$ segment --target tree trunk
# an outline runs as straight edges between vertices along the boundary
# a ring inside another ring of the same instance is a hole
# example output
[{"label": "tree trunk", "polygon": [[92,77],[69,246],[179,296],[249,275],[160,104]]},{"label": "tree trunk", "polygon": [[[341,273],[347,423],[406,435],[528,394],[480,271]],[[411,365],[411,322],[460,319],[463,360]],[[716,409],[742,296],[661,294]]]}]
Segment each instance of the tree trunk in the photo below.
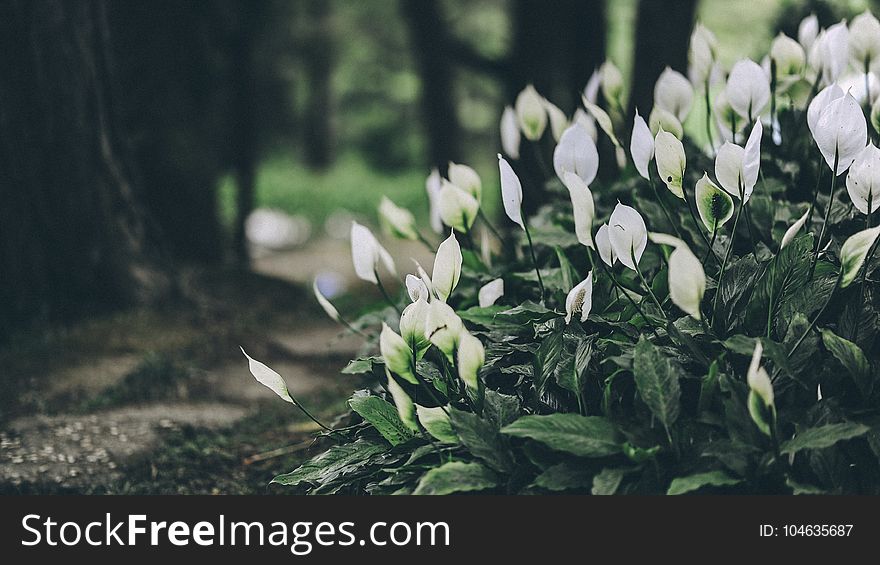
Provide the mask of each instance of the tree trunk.
[{"label": "tree trunk", "polygon": [[434,0],[423,0],[416,2],[409,0],[401,0],[400,7],[409,28],[411,42],[421,81],[421,96],[422,114],[426,130],[430,165],[439,167],[444,172],[449,161],[458,161],[460,156],[460,131],[455,106],[453,70],[449,55],[449,38],[438,2]]},{"label": "tree trunk", "polygon": [[120,304],[154,299],[168,291],[169,280],[159,267],[155,233],[151,233],[139,188],[132,181],[130,156],[122,142],[114,103],[110,41],[104,0],[6,0],[0,3],[0,130],[0,275],[0,335],[36,316],[61,316],[85,313],[97,305]]},{"label": "tree trunk", "polygon": [[635,56],[632,74],[632,85],[629,103],[629,114],[631,118],[634,114],[634,109],[638,108],[641,115],[648,116],[653,106],[653,91],[656,81],[667,66],[686,75],[687,73],[689,39],[694,22],[697,0],[640,0],[638,7]]},{"label": "tree trunk", "polygon": [[333,159],[332,96],[331,83],[335,50],[332,34],[332,4],[326,0],[309,0],[307,6],[307,16],[310,25],[304,46],[305,77],[308,85],[308,94],[307,111],[304,121],[305,155],[307,164],[314,169],[323,169],[330,165]]}]

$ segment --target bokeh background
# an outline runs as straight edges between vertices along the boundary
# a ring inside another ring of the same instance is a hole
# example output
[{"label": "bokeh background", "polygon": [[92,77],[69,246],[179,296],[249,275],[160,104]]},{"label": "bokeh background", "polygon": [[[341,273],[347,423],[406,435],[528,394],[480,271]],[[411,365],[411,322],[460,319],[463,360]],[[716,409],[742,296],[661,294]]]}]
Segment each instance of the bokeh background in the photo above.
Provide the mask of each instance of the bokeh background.
[{"label": "bokeh background", "polygon": [[[779,30],[796,38],[797,22],[812,11],[825,26],[880,4],[866,0],[323,0],[0,0],[0,493],[59,492],[120,493],[265,492],[268,480],[314,451],[308,423],[253,382],[237,346],[242,345],[285,375],[295,396],[329,419],[343,411],[346,394],[362,383],[338,372],[361,345],[343,334],[316,307],[309,288],[314,278],[343,312],[363,312],[380,299],[375,288],[358,284],[352,273],[347,237],[352,219],[377,227],[376,207],[383,194],[414,212],[428,234],[425,177],[453,160],[471,165],[483,176],[484,205],[491,216],[497,209],[498,121],[503,108],[530,82],[570,116],[591,73],[608,57],[623,71],[630,108],[649,114],[654,82],[666,65],[686,73],[688,40],[695,20],[718,35],[721,62],[729,66],[741,57],[760,59]],[[403,273],[410,269],[409,257],[430,261],[423,248],[384,239]],[[684,126],[698,138],[705,129],[698,107]],[[612,159],[605,159],[600,174],[616,174]]]}]

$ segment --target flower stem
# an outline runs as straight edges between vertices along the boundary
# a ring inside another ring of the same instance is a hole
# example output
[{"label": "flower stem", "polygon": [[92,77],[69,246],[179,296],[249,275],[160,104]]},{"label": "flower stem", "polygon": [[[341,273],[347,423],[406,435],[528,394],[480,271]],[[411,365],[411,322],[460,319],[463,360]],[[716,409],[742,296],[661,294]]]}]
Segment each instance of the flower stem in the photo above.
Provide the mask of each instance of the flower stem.
[{"label": "flower stem", "polygon": [[416,231],[417,240],[422,243],[431,253],[435,253],[435,249],[433,245],[418,231]]},{"label": "flower stem", "polygon": [[721,267],[719,273],[716,291],[713,301],[713,308],[711,324],[714,328],[714,324],[716,317],[719,297],[726,266],[728,262],[731,253],[732,247],[740,217],[743,211],[744,203],[742,199],[740,199],[740,203],[735,216],[733,227]]},{"label": "flower stem", "polygon": [[377,285],[381,293],[384,298],[394,309],[399,316],[401,313],[401,311],[395,302],[391,298],[384,286],[377,272],[374,270],[375,278],[376,276]]},{"label": "flower stem", "polygon": [[545,290],[542,278],[534,250],[532,239],[528,228],[526,222],[523,222],[524,230],[526,234],[531,257],[536,273],[540,291],[542,303],[545,299]]},{"label": "flower stem", "polygon": [[820,160],[818,171],[816,185],[814,189],[808,213],[808,218],[806,224],[806,230],[808,233],[811,229],[813,210],[814,210],[821,182],[823,172],[825,171]]},{"label": "flower stem", "polygon": [[659,336],[654,325],[644,313],[639,305],[626,291],[623,287],[616,279],[610,269],[600,260],[599,263],[603,271],[610,279],[617,290],[626,297],[633,306],[638,314],[643,318],[650,328],[655,337],[659,340]]},{"label": "flower stem", "polygon": [[707,78],[704,85],[706,110],[706,131],[710,146],[714,154],[715,146],[712,130],[712,109],[710,99],[710,88],[709,79]]},{"label": "flower stem", "polygon": [[665,317],[665,313],[661,304],[654,293],[651,287],[646,280],[641,271],[634,255],[634,251],[631,247],[631,252],[630,254],[638,276],[643,285],[658,308],[663,316]]},{"label": "flower stem", "polygon": [[807,329],[788,352],[787,357],[790,359],[806,338],[812,331],[819,320],[831,302],[839,285],[843,275],[843,269],[841,269],[834,287],[826,301],[818,313],[811,322]]},{"label": "flower stem", "polygon": [[835,149],[834,164],[832,168],[832,175],[831,186],[828,204],[826,208],[823,224],[816,245],[810,267],[809,276],[809,280],[813,280],[812,279],[824,235],[830,218],[830,213],[833,206],[837,180],[837,170],[839,162],[839,152],[837,146]]},{"label": "flower stem", "polygon": [[489,220],[481,208],[478,211],[478,216],[486,225],[490,231],[498,240],[503,242],[504,240],[500,233]]}]

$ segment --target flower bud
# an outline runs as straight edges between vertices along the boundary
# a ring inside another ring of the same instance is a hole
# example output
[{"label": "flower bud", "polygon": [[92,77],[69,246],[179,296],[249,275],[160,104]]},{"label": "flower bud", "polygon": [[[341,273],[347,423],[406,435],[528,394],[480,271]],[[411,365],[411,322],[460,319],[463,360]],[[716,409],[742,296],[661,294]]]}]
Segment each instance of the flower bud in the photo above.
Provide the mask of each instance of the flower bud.
[{"label": "flower bud", "polygon": [[697,320],[701,319],[701,312],[700,305],[706,289],[706,278],[701,262],[693,253],[686,244],[682,243],[673,250],[668,259],[668,276],[669,296],[673,303],[683,311]]},{"label": "flower bud", "polygon": [[479,390],[479,383],[478,374],[485,361],[485,350],[480,340],[465,330],[461,331],[460,341],[458,347],[458,363],[457,367],[460,378],[470,390],[475,392]]},{"label": "flower bud", "polygon": [[337,309],[333,305],[321,292],[319,288],[317,278],[313,282],[313,292],[320,306],[331,319],[337,322],[340,322],[340,315]]},{"label": "flower bud", "polygon": [[752,360],[747,373],[747,380],[750,390],[748,401],[748,409],[752,419],[761,431],[768,436],[772,436],[772,429],[775,424],[776,412],[775,408],[773,387],[768,374],[764,368],[760,366],[763,348],[760,340],[757,340]]},{"label": "flower bud", "polygon": [[640,176],[647,180],[650,179],[648,167],[654,156],[654,136],[642,116],[636,111],[631,138],[630,150],[632,159],[637,170]]},{"label": "flower bud", "polygon": [[532,85],[528,85],[518,94],[515,104],[515,109],[519,125],[524,136],[529,140],[534,141],[540,139],[546,128],[548,120],[542,97],[538,93]]},{"label": "flower bud", "polygon": [[585,127],[579,123],[574,123],[563,133],[554,151],[553,158],[554,170],[561,181],[565,184],[565,173],[573,173],[587,185],[591,184],[595,178],[598,171],[599,161],[598,151],[594,141]]},{"label": "flower bud", "polygon": [[787,229],[780,243],[780,250],[786,246],[795,238],[797,234],[804,226],[810,214],[809,208],[804,214]]},{"label": "flower bud", "polygon": [[510,106],[506,106],[502,115],[500,123],[500,134],[502,149],[507,156],[513,159],[519,159],[520,152],[521,134],[515,110]]},{"label": "flower bud", "polygon": [[599,70],[601,77],[601,87],[604,98],[609,102],[618,107],[622,107],[622,100],[624,84],[622,73],[612,61],[606,60],[601,66]]},{"label": "flower bud", "polygon": [[575,224],[575,231],[579,242],[588,247],[593,247],[592,232],[592,227],[595,217],[595,207],[592,193],[588,186],[577,176],[570,172],[566,172],[565,184],[568,188],[573,208],[573,216]]},{"label": "flower bud", "polygon": [[466,191],[444,179],[439,197],[439,207],[442,220],[444,224],[462,233],[467,233],[475,221],[479,210],[479,201]]},{"label": "flower bud", "polygon": [[798,28],[798,40],[805,52],[809,52],[819,33],[819,25],[817,16],[814,14],[810,14],[801,21]]},{"label": "flower bud", "polygon": [[868,252],[880,233],[880,226],[874,228],[863,230],[849,237],[844,243],[841,248],[840,254],[841,268],[841,280],[840,284],[841,288],[845,288],[855,280],[860,270],[866,259]]},{"label": "flower bud", "polygon": [[395,205],[391,200],[383,195],[378,210],[380,222],[385,230],[388,234],[401,239],[417,240],[418,236],[415,219],[412,213],[408,210]]},{"label": "flower bud", "polygon": [[431,284],[436,295],[442,301],[446,301],[459,282],[463,259],[460,246],[453,232],[449,237],[440,244],[435,255]]},{"label": "flower bud", "polygon": [[437,168],[433,168],[426,180],[425,187],[429,202],[430,212],[429,217],[432,230],[439,234],[444,232],[442,219],[440,214],[439,199],[439,195],[442,188],[442,178]]},{"label": "flower bud", "polygon": [[507,161],[500,154],[498,155],[501,184],[502,199],[505,212],[509,219],[518,225],[523,229],[525,229],[524,223],[522,217],[522,200],[523,196],[522,187],[520,180]]},{"label": "flower bud", "polygon": [[669,190],[677,197],[684,199],[682,184],[686,163],[686,156],[682,143],[671,133],[661,130],[655,138],[655,157],[658,174]]},{"label": "flower bud", "polygon": [[864,214],[873,213],[880,205],[880,150],[870,142],[856,157],[846,177],[846,184],[848,193],[856,209]]},{"label": "flower bud", "polygon": [[491,281],[480,288],[478,292],[478,300],[480,308],[486,308],[494,305],[497,300],[503,296],[504,292],[504,283],[503,279],[499,278]]},{"label": "flower bud", "polygon": [[392,372],[397,374],[409,382],[417,385],[418,382],[413,371],[413,351],[404,339],[392,330],[387,324],[383,323],[379,341],[380,351],[386,366]]},{"label": "flower bud", "polygon": [[425,324],[425,334],[431,343],[444,353],[449,361],[454,363],[454,355],[457,348],[462,334],[465,330],[462,321],[450,306],[438,299],[429,303]]},{"label": "flower bud", "polygon": [[685,76],[667,66],[659,76],[654,88],[654,105],[672,114],[681,122],[685,120],[691,108],[693,102],[694,90],[690,82]]},{"label": "flower bud", "polygon": [[353,263],[356,274],[360,279],[377,284],[377,276],[378,266],[380,261],[390,273],[395,274],[395,268],[393,260],[385,248],[380,245],[370,230],[357,222],[353,222],[351,230],[351,246]]},{"label": "flower bud", "polygon": [[479,202],[481,198],[481,191],[482,187],[481,180],[477,172],[472,168],[466,165],[450,162],[448,166],[448,179],[450,183],[467,192]]},{"label": "flower bud", "polygon": [[555,105],[542,96],[542,102],[549,118],[551,133],[554,140],[558,142],[561,138],[562,134],[569,125],[568,119],[563,111]]},{"label": "flower bud", "polygon": [[701,86],[705,86],[711,75],[716,56],[717,46],[717,40],[714,34],[699,22],[695,25],[691,35],[688,55],[690,80],[696,85]]}]

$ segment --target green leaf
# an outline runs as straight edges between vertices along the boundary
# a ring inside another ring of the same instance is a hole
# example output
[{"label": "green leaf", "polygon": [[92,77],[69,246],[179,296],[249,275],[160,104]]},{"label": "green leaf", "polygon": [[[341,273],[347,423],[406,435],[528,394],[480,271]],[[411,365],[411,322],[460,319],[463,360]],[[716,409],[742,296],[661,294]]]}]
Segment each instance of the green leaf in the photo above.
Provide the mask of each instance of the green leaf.
[{"label": "green leaf", "polygon": [[654,345],[642,337],[634,349],[634,358],[633,371],[637,388],[643,400],[668,431],[679,415],[680,407],[680,391],[679,380],[682,372],[680,367],[671,359],[667,357]]},{"label": "green leaf", "polygon": [[346,367],[342,371],[343,374],[360,374],[371,373],[373,368],[373,364],[382,363],[382,359],[379,357],[366,357],[349,361]]},{"label": "green leaf", "polygon": [[517,437],[533,439],[555,450],[585,457],[600,457],[619,453],[621,449],[617,431],[613,424],[605,418],[594,416],[583,416],[576,414],[559,413],[550,415],[531,415],[522,417],[500,431],[505,434]]},{"label": "green leaf", "polygon": [[493,424],[474,414],[450,408],[450,419],[453,428],[463,445],[469,450],[471,454],[480,459],[497,471],[508,472],[513,468],[513,461],[509,450],[504,439]]},{"label": "green leaf", "polygon": [[491,389],[486,389],[484,399],[484,417],[499,429],[509,424],[517,419],[521,412],[520,401],[516,396],[508,395],[499,393]]},{"label": "green leaf", "polygon": [[562,284],[564,289],[571,289],[579,281],[578,274],[560,246],[556,246],[555,250],[560,267]]},{"label": "green leaf", "polygon": [[592,337],[584,339],[577,340],[577,348],[573,356],[567,360],[564,364],[560,363],[559,368],[555,374],[556,380],[559,385],[579,397],[583,394],[584,383],[587,376],[588,368],[593,352],[594,339]]},{"label": "green leaf", "polygon": [[493,305],[485,308],[475,306],[465,310],[456,312],[461,319],[487,328],[493,328],[495,325],[495,318],[498,313],[509,310],[509,306],[497,305]]},{"label": "green leaf", "polygon": [[518,325],[527,325],[546,322],[563,316],[563,314],[549,309],[542,305],[527,301],[520,305],[511,309],[505,310],[496,314],[496,320],[501,322]]},{"label": "green leaf", "polygon": [[871,429],[867,426],[852,422],[830,424],[805,430],[790,440],[782,444],[781,449],[782,454],[793,454],[805,449],[821,449],[829,447],[840,441],[851,439],[865,434]]},{"label": "green leaf", "polygon": [[350,408],[372,425],[391,445],[397,445],[411,439],[415,434],[402,422],[394,405],[376,396],[369,396],[357,394],[348,400]]},{"label": "green leaf", "polygon": [[824,345],[844,367],[850,374],[861,392],[866,397],[870,395],[873,383],[869,362],[861,348],[856,344],[837,335],[829,329],[823,329],[821,332]]},{"label": "green leaf", "polygon": [[562,491],[566,490],[586,488],[590,486],[592,482],[592,475],[581,465],[576,465],[572,463],[559,463],[548,468],[541,473],[535,480],[533,485],[551,491]]},{"label": "green leaf", "polygon": [[442,443],[457,444],[459,440],[452,427],[450,420],[443,407],[439,407],[428,408],[420,405],[416,405],[416,411],[420,423],[431,436]]},{"label": "green leaf", "polygon": [[295,470],[289,473],[276,476],[271,482],[287,486],[296,486],[305,483],[316,485],[327,484],[340,478],[360,474],[370,464],[373,458],[386,450],[388,446],[360,439],[354,442],[335,445],[322,454],[305,463]]},{"label": "green leaf", "polygon": [[556,331],[543,339],[535,355],[534,366],[534,372],[535,386],[540,390],[543,388],[548,378],[553,375],[560,357],[564,343],[562,331]]},{"label": "green leaf", "polygon": [[593,477],[591,493],[594,495],[613,495],[617,491],[624,476],[628,471],[627,469],[611,468],[605,468]]},{"label": "green leaf", "polygon": [[742,480],[731,477],[725,472],[716,470],[708,472],[677,478],[672,481],[666,495],[679,495],[710,486],[714,487],[729,486],[740,483]]},{"label": "green leaf", "polygon": [[452,461],[430,470],[421,478],[413,494],[418,495],[445,495],[458,492],[479,491],[495,488],[498,484],[496,475],[489,469],[478,463],[466,463],[458,461]]},{"label": "green leaf", "polygon": [[797,238],[778,253],[768,264],[756,284],[748,303],[746,318],[750,326],[761,333],[766,333],[768,323],[772,324],[779,314],[781,305],[790,299],[808,283],[813,239],[809,233]]}]

